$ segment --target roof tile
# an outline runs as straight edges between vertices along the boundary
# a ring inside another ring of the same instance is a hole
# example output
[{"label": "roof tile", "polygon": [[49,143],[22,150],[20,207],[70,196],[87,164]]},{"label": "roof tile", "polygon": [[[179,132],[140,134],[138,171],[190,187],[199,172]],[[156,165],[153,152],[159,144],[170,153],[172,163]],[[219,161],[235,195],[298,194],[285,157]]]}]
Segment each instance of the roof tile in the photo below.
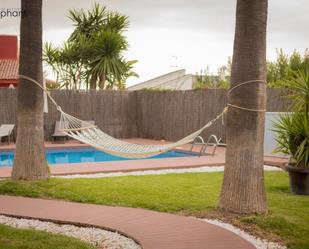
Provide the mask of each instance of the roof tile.
[{"label": "roof tile", "polygon": [[14,79],[18,79],[19,62],[18,60],[10,59],[0,59],[0,79],[5,80]]}]

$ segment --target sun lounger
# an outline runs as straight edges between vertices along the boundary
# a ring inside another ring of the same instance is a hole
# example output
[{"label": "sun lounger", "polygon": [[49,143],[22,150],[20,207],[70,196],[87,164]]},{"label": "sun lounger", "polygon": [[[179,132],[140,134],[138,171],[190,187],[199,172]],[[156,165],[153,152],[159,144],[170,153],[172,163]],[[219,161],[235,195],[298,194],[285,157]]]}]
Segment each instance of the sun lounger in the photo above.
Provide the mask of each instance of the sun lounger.
[{"label": "sun lounger", "polygon": [[[60,138],[64,140],[68,138],[68,137],[65,132],[61,131],[60,128],[60,121],[56,121],[55,126],[54,134],[52,136],[54,141],[58,138]],[[84,121],[82,124],[82,128],[83,127],[89,126],[89,124],[95,125],[95,121],[91,120],[88,121]]]},{"label": "sun lounger", "polygon": [[56,139],[60,139],[59,138],[63,140],[67,139],[69,137],[64,133],[66,132],[61,131],[60,128],[60,121],[56,121],[55,125],[54,132],[52,135],[53,141],[56,141]]},{"label": "sun lounger", "polygon": [[2,140],[2,138],[8,137],[7,138],[8,145],[10,142],[10,138],[12,137],[14,128],[16,126],[13,124],[4,124],[0,126],[0,144]]},{"label": "sun lounger", "polygon": [[91,120],[87,121],[83,121],[82,123],[82,127],[87,127],[90,125],[88,124],[95,125],[95,121]]}]

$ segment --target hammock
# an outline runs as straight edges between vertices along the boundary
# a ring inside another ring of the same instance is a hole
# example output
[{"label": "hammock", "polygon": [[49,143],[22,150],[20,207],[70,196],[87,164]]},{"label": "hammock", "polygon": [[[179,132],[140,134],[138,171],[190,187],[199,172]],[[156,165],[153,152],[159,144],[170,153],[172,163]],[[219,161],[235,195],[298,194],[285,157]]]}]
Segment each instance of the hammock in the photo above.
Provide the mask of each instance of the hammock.
[{"label": "hammock", "polygon": [[167,144],[159,145],[147,145],[135,144],[123,141],[115,138],[107,134],[102,131],[96,126],[92,124],[85,121],[79,119],[66,113],[58,106],[58,110],[60,111],[61,115],[60,120],[59,129],[65,133],[70,137],[84,143],[88,144],[97,149],[116,156],[127,158],[144,158],[154,156],[165,152],[174,148],[191,142],[204,130],[212,125],[215,121],[223,116],[223,112],[214,119],[208,122],[205,126],[176,142]]},{"label": "hammock", "polygon": [[[142,158],[151,157],[160,154],[177,147],[191,142],[206,129],[215,123],[218,119],[222,118],[227,111],[228,107],[224,108],[221,114],[216,117],[198,130],[192,133],[176,142],[162,145],[145,145],[129,143],[115,138],[103,132],[96,126],[92,124],[65,113],[52,97],[46,88],[41,86],[38,82],[27,76],[20,75],[20,77],[28,80],[34,83],[44,91],[61,114],[59,128],[62,131],[70,137],[84,143],[88,144],[97,149],[112,155],[127,158]],[[234,105],[228,104],[229,106],[249,111],[266,111],[264,110],[256,110],[248,108],[240,107]],[[252,80],[240,84],[230,90],[230,91],[242,85],[249,83],[262,82],[261,80]]]}]

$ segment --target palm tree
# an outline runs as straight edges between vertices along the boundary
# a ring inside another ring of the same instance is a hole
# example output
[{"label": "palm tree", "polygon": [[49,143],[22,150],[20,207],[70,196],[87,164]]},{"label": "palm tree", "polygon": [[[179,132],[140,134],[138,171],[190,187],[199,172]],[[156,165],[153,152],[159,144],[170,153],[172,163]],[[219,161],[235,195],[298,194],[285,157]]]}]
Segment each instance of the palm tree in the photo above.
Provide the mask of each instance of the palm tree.
[{"label": "palm tree", "polygon": [[[92,10],[86,12],[82,10],[82,11],[71,10],[69,13],[69,17],[73,22],[76,28],[70,36],[69,41],[78,44],[81,55],[81,58],[87,68],[86,73],[88,82],[89,80],[90,89],[103,89],[109,87],[113,88],[115,82],[123,82],[123,80],[130,72],[126,71],[127,67],[125,66],[127,62],[122,57],[123,51],[127,50],[128,46],[127,40],[122,34],[129,26],[128,17],[115,12],[107,11],[105,7],[101,7],[99,4],[95,4]],[[106,81],[108,82],[106,87]]]},{"label": "palm tree", "polygon": [[[266,199],[264,187],[263,164],[263,150],[264,124],[265,116],[264,112],[243,110],[231,107],[228,112],[227,117],[227,142],[226,161],[223,184],[219,204],[219,208],[228,212],[243,213],[263,213],[267,211]],[[266,80],[266,38],[267,12],[268,0],[237,0],[236,24],[231,79],[231,88],[243,82],[251,80]],[[266,105],[266,94],[265,85],[258,81],[251,84],[242,85],[232,92],[228,99],[229,103],[239,106],[259,110],[265,109]]]},{"label": "palm tree", "polygon": [[[44,143],[43,118],[43,105],[42,90],[27,80],[20,79],[18,92],[17,115],[17,135],[16,150],[12,174],[12,178],[18,180],[18,179],[29,180],[44,179],[49,177],[49,169],[45,158]],[[39,82],[43,82],[42,57],[42,0],[21,0],[21,6],[22,12],[20,28],[20,59],[19,74],[28,76]]]},{"label": "palm tree", "polygon": [[87,74],[90,80],[90,89],[96,89],[98,85],[100,89],[104,89],[106,80],[112,82],[109,78],[114,78],[120,82],[125,73],[126,73],[125,68],[126,69],[123,65],[123,59],[121,55],[122,51],[126,50],[128,45],[126,41],[122,35],[118,33],[110,31],[101,31],[90,39],[86,40],[82,50],[83,52],[83,59],[88,61],[88,67]]},{"label": "palm tree", "polygon": [[80,47],[78,44],[71,42],[66,42],[63,44],[63,48],[57,48],[52,45],[52,43],[45,43],[44,45],[43,58],[47,65],[51,66],[51,70],[52,69],[56,76],[56,81],[59,85],[59,88],[72,89],[80,89],[82,82],[85,78],[84,67],[80,57]]}]

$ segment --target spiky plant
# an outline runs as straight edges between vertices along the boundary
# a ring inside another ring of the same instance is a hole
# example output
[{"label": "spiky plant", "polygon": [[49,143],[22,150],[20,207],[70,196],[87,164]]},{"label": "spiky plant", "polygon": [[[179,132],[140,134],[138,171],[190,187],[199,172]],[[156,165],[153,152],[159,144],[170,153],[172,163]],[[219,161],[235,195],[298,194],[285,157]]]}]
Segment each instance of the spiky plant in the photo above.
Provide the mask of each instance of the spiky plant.
[{"label": "spiky plant", "polygon": [[298,167],[304,167],[309,168],[309,70],[302,70],[294,73],[295,79],[284,82],[285,86],[290,89],[291,92],[288,96],[293,102],[290,113],[279,116],[281,117],[274,124],[274,130],[276,134],[276,140],[278,144],[276,151],[291,155],[291,163]]}]

